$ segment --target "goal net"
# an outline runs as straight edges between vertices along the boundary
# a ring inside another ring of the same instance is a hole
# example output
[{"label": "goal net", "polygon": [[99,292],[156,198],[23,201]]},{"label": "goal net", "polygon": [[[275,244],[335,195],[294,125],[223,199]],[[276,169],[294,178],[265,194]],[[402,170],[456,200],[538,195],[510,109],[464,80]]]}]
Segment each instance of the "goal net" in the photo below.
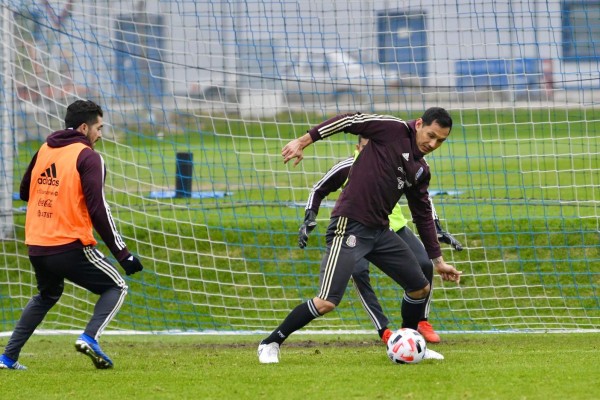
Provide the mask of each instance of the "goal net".
[{"label": "goal net", "polygon": [[[595,330],[600,326],[600,67],[600,5],[596,2],[399,1],[247,1],[4,0],[1,7],[0,156],[0,331],[10,332],[29,298],[37,291],[24,240],[25,203],[18,199],[20,178],[46,135],[62,127],[66,106],[76,99],[92,99],[105,110],[103,140],[95,147],[107,163],[106,198],[129,249],[140,257],[146,269],[127,279],[130,290],[126,302],[108,329],[157,332],[270,331],[294,306],[316,295],[326,226],[338,192],[324,201],[306,250],[297,247],[297,234],[310,188],[337,162],[353,154],[356,136],[339,134],[307,148],[304,161],[295,168],[282,162],[281,147],[313,126],[336,114],[355,111],[395,115],[407,120],[419,118],[426,108],[439,105],[449,110],[455,123],[449,141],[427,158],[432,170],[431,194],[443,226],[465,246],[460,253],[443,244],[444,259],[464,272],[460,286],[435,278],[430,320],[439,331],[498,331]],[[40,328],[64,330],[81,329],[90,316],[97,297],[68,282],[63,296]],[[350,287],[338,310],[310,324],[314,330],[374,330],[355,293]],[[373,266],[370,278],[384,310],[394,326],[399,326],[402,289]],[[98,249],[110,254],[102,242]]]}]

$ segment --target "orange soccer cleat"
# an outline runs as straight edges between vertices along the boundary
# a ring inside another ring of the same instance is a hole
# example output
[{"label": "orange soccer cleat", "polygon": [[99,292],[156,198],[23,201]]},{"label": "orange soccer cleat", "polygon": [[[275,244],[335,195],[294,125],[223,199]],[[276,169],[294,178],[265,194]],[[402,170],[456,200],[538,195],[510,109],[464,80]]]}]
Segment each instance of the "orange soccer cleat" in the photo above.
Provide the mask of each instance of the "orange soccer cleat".
[{"label": "orange soccer cleat", "polygon": [[431,324],[426,320],[423,320],[419,322],[418,327],[418,331],[425,339],[428,343],[438,343],[441,341],[440,337],[435,331]]},{"label": "orange soccer cleat", "polygon": [[389,339],[393,332],[389,329],[386,329],[383,334],[381,338],[384,344],[387,346],[387,343]]}]

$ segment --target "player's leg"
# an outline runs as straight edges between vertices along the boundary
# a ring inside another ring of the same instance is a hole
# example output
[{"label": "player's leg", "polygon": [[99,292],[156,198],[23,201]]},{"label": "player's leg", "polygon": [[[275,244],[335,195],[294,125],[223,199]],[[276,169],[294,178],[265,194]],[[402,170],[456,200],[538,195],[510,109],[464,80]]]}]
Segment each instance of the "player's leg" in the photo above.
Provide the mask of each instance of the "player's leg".
[{"label": "player's leg", "polygon": [[92,246],[90,246],[69,253],[70,262],[63,267],[64,277],[99,296],[94,308],[93,314],[83,333],[76,341],[76,349],[90,357],[97,369],[111,368],[113,364],[112,360],[103,352],[98,343],[99,338],[103,331],[117,313],[122,305],[127,293],[127,286],[124,280],[117,270],[102,253]]},{"label": "player's leg", "polygon": [[429,313],[433,294],[433,264],[426,251],[422,243],[412,231],[407,227],[404,228],[396,232],[408,245],[417,259],[420,266],[427,279],[430,283],[430,292],[428,296],[427,301],[423,310],[423,314],[418,325],[418,330],[429,343],[439,343],[441,340],[440,336],[436,333],[433,327],[428,320]]},{"label": "player's leg", "polygon": [[396,233],[409,247],[416,258],[425,276],[431,285],[433,278],[433,264],[428,255],[423,244],[410,228],[404,227]]},{"label": "player's leg", "polygon": [[[370,261],[381,269],[404,288],[405,292],[402,302],[401,312],[403,320],[402,327],[410,328],[416,330],[428,297],[430,285],[419,265],[416,257],[406,243],[397,235],[388,230],[389,233],[382,234],[376,243],[372,253],[367,256]],[[443,355],[428,348],[427,347],[424,359],[444,359]]]},{"label": "player's leg", "polygon": [[358,241],[356,237],[360,235],[361,225],[344,217],[338,217],[331,220],[326,233],[327,247],[326,252],[322,260],[320,274],[320,291],[316,297],[295,307],[275,330],[259,344],[258,353],[260,363],[277,363],[279,359],[279,346],[294,332],[302,328],[316,318],[334,309],[341,301],[351,275],[356,259],[363,256],[355,256]]},{"label": "player's leg", "polygon": [[92,292],[99,295],[99,297],[95,305],[92,317],[83,332],[97,341],[105,328],[116,315],[121,307],[127,294],[128,288],[125,281],[118,271],[101,252],[91,246],[84,248],[79,259],[78,267],[71,268],[65,276],[66,278]]},{"label": "player's leg", "polygon": [[389,276],[405,290],[402,302],[401,312],[403,320],[402,327],[417,329],[419,320],[421,319],[429,291],[429,283],[420,267],[416,258],[409,246],[397,235],[393,232],[388,230],[383,230],[377,239],[372,251],[365,257]]},{"label": "player's leg", "polygon": [[34,269],[38,289],[39,293],[33,296],[27,304],[24,309],[5,348],[4,353],[0,362],[9,368],[16,369],[15,364],[19,357],[22,348],[42,321],[49,311],[61,297],[64,287],[64,281],[63,277],[52,270],[53,264],[65,262],[61,254],[48,256],[31,256],[30,260]]},{"label": "player's leg", "polygon": [[358,295],[360,301],[367,314],[373,323],[382,341],[384,338],[384,334],[388,331],[391,333],[388,328],[389,320],[385,315],[374,291],[370,281],[369,272],[369,263],[364,257],[356,263],[352,276],[352,281]]}]

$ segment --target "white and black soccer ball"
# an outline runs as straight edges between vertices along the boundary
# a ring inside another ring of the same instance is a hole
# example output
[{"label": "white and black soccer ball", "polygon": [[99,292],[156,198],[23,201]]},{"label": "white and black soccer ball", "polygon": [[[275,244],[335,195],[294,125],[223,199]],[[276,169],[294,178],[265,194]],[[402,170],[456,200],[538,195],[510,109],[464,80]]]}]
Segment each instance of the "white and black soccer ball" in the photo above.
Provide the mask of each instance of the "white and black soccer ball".
[{"label": "white and black soccer ball", "polygon": [[422,335],[415,330],[408,328],[401,328],[392,334],[388,340],[387,345],[387,354],[392,362],[400,364],[415,364],[421,362],[425,356],[426,348],[426,341]]}]

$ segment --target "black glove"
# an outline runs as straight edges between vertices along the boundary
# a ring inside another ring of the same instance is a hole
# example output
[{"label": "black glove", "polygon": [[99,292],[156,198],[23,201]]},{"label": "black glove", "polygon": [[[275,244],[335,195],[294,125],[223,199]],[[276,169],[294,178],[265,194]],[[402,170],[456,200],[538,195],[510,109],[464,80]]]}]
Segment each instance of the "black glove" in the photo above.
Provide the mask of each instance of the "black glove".
[{"label": "black glove", "polygon": [[138,258],[137,258],[132,255],[128,255],[130,256],[120,262],[120,264],[125,271],[127,275],[131,275],[143,270],[143,267],[141,263]]},{"label": "black glove", "polygon": [[454,249],[458,251],[462,251],[463,247],[461,243],[457,240],[449,233],[443,230],[440,223],[439,218],[434,220],[437,232],[438,241],[451,245]]},{"label": "black glove", "polygon": [[316,226],[316,213],[311,210],[306,210],[305,215],[304,221],[299,229],[298,238],[298,246],[301,248],[305,248],[309,235],[314,229]]}]

